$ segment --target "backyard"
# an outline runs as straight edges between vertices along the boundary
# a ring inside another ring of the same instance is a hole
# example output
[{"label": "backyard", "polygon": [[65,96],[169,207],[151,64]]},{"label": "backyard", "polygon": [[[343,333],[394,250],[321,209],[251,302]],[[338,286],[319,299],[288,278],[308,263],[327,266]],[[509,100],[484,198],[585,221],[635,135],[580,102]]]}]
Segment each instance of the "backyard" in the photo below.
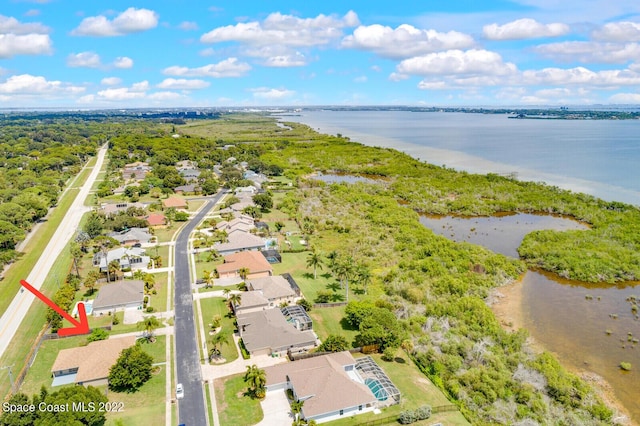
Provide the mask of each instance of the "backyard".
[{"label": "backyard", "polygon": [[263,419],[263,413],[259,401],[246,395],[247,386],[243,379],[243,375],[235,375],[224,378],[215,380],[214,384],[217,406],[221,425],[254,425]]},{"label": "backyard", "polygon": [[234,317],[230,316],[230,312],[225,299],[216,297],[206,298],[200,300],[200,305],[202,310],[203,326],[207,340],[207,352],[212,348],[210,340],[212,335],[210,334],[212,320],[215,315],[219,315],[222,319],[221,326],[221,331],[225,333],[229,333],[229,344],[221,345],[221,355],[228,363],[238,358],[238,352],[233,340],[233,333],[235,329],[235,321]]}]

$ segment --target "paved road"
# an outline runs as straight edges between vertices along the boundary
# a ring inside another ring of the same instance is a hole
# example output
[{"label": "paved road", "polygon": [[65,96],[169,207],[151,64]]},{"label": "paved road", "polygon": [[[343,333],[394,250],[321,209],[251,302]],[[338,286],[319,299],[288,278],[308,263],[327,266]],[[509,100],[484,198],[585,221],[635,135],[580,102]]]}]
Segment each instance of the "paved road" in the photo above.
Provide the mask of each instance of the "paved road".
[{"label": "paved road", "polygon": [[[84,213],[91,209],[83,205],[102,167],[107,150],[106,145],[99,151],[95,166],[70,207],[39,259],[26,279],[32,286],[39,290],[58,256],[77,230]],[[29,291],[18,292],[9,306],[0,319],[0,355],[1,357],[13,338],[20,324],[25,317],[35,297]]]},{"label": "paved road", "polygon": [[183,383],[185,397],[179,401],[179,423],[188,426],[206,426],[206,409],[201,371],[200,351],[197,345],[197,339],[193,307],[193,301],[189,263],[188,248],[189,235],[214,205],[224,196],[224,192],[220,192],[205,204],[198,214],[183,228],[178,237],[175,246],[175,263],[174,267],[175,279],[175,337],[177,376],[178,383]]}]

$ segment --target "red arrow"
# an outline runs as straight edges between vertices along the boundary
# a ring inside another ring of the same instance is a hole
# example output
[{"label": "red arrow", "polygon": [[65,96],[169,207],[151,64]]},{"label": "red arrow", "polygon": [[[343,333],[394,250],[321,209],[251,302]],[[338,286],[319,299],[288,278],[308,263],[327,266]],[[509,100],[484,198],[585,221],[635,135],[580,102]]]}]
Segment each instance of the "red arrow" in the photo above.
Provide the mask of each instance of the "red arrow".
[{"label": "red arrow", "polygon": [[75,319],[56,304],[24,280],[20,280],[21,286],[23,286],[51,308],[74,325],[74,327],[62,328],[58,330],[58,336],[69,336],[85,334],[89,334],[89,326],[84,304],[85,303],[79,302],[77,306],[78,309],[79,321]]}]

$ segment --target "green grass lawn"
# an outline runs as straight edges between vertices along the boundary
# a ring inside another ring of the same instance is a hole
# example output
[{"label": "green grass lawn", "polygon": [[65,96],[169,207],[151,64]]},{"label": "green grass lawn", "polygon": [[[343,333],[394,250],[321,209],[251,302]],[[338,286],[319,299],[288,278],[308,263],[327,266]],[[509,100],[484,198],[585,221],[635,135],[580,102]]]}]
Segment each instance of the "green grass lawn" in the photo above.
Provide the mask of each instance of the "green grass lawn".
[{"label": "green grass lawn", "polygon": [[180,226],[179,224],[173,224],[163,228],[155,228],[153,233],[157,238],[157,242],[167,242],[171,241],[173,236]]},{"label": "green grass lawn", "polygon": [[231,377],[215,380],[214,385],[218,411],[221,425],[254,425],[263,419],[263,413],[259,401],[244,395],[247,388],[242,375],[229,376]]},{"label": "green grass lawn", "polygon": [[188,207],[188,211],[190,212],[194,212],[198,210],[205,202],[205,200],[193,200],[187,199]]},{"label": "green grass lawn", "polygon": [[313,321],[313,328],[320,340],[324,341],[328,335],[332,334],[344,336],[351,345],[359,331],[354,329],[345,321],[342,321],[345,315],[345,306],[337,306],[339,307],[323,308],[314,308],[309,314]]},{"label": "green grass lawn", "polygon": [[[402,350],[398,350],[395,361],[387,362],[381,360],[381,355],[377,354],[372,356],[376,362],[386,373],[401,393],[401,400],[400,404],[392,406],[383,410],[382,414],[378,415],[368,413],[331,422],[332,425],[356,425],[379,418],[394,416],[388,424],[397,425],[396,416],[405,410],[414,409],[426,404],[434,407],[451,404],[438,388],[429,381],[419,370]],[[434,414],[429,419],[419,422],[413,423],[413,425],[425,426],[440,422],[444,425],[450,426],[461,426],[470,424],[459,411]]]},{"label": "green grass lawn", "polygon": [[[118,421],[123,425],[165,425],[166,377],[165,366],[158,366],[150,380],[141,387],[135,393],[119,393],[108,391],[108,397],[110,402],[123,402],[123,412],[107,414],[107,419],[106,426],[116,426]],[[107,388],[104,386],[100,388],[104,391]]]},{"label": "green grass lawn", "polygon": [[166,335],[161,335],[159,336],[155,336],[155,342],[151,343],[144,339],[139,339],[138,342],[142,346],[143,350],[153,357],[153,363],[157,363],[166,362]]},{"label": "green grass lawn", "polygon": [[163,312],[167,310],[167,289],[168,273],[156,273],[158,274],[153,274],[155,278],[155,283],[154,288],[158,294],[150,295],[150,305],[154,308],[156,312]]},{"label": "green grass lawn", "polygon": [[217,260],[211,261],[206,261],[207,257],[208,257],[208,253],[199,253],[195,255],[197,260],[198,256],[203,260],[195,262],[196,275],[195,280],[203,278],[204,269],[210,271],[208,272],[213,272],[217,266],[223,263],[223,261],[221,258]]},{"label": "green grass lawn", "polygon": [[316,299],[318,291],[330,289],[334,291],[336,301],[342,301],[344,293],[340,288],[335,279],[328,274],[325,266],[325,270],[318,269],[317,279],[313,279],[313,268],[308,268],[306,264],[309,252],[302,252],[300,253],[282,253],[282,263],[272,265],[274,269],[273,274],[290,273],[298,284],[305,298],[311,302]]},{"label": "green grass lawn", "polygon": [[137,325],[138,324],[124,324],[123,322],[124,312],[116,312],[115,316],[118,320],[119,323],[117,325],[113,325],[110,334],[119,334],[139,331]]},{"label": "green grass lawn", "polygon": [[[208,340],[210,336],[209,332],[211,329],[209,325],[212,321],[213,316],[217,314],[222,317],[222,332],[233,333],[235,329],[234,318],[228,316],[229,312],[225,299],[213,297],[215,298],[209,298],[201,299],[200,303],[202,311],[203,325],[205,331],[205,335]],[[238,353],[231,336],[229,336],[230,340],[230,344],[221,346],[222,355],[226,360],[226,362],[230,362],[238,358]],[[211,347],[211,343],[207,340],[207,352]]]}]

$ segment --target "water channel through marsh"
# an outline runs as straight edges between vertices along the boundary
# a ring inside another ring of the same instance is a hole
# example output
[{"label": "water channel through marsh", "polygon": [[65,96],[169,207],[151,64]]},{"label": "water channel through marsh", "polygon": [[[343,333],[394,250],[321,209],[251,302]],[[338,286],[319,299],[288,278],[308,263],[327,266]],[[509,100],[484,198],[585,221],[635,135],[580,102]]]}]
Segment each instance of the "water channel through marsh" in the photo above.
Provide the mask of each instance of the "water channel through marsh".
[{"label": "water channel through marsh", "polygon": [[[522,304],[520,308],[523,325],[534,339],[547,350],[555,353],[563,363],[575,370],[589,370],[601,376],[612,386],[616,396],[630,413],[635,424],[640,423],[640,343],[636,343],[640,336],[640,321],[632,310],[632,298],[640,299],[640,282],[630,282],[615,284],[595,284],[565,280],[555,275],[530,270],[524,276],[520,284],[522,288]],[[570,219],[547,215],[515,214],[490,217],[443,217],[421,216],[421,223],[436,233],[455,241],[464,241],[484,246],[496,252],[513,257],[518,257],[517,249],[526,234],[535,230],[547,229],[564,230],[589,228],[585,225]],[[630,372],[619,369],[620,362],[629,362],[633,368]]]}]

